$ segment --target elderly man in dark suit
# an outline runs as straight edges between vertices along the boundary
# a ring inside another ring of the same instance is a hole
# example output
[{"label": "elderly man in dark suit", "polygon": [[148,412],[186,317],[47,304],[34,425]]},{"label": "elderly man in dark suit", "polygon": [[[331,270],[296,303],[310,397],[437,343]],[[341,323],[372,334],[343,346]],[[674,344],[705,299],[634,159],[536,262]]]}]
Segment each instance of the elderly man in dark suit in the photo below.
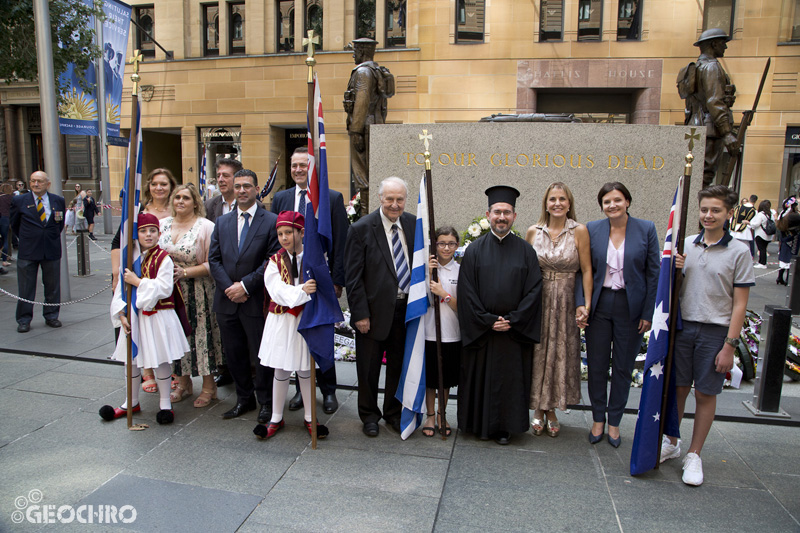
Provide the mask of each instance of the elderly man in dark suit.
[{"label": "elderly man in dark suit", "polygon": [[[299,147],[294,152],[291,158],[291,176],[297,186],[275,193],[271,206],[271,211],[277,215],[283,211],[295,211],[300,212],[305,216],[305,206],[307,201],[308,171],[308,147]],[[335,190],[330,190],[329,197],[331,223],[333,234],[333,249],[331,254],[328,258],[337,298],[341,296],[345,281],[343,261],[345,245],[349,223],[344,207],[343,195]],[[338,402],[335,394],[337,382],[335,365],[329,371],[322,373],[317,373],[317,381],[323,396],[323,409],[326,414],[333,414],[338,408]],[[289,403],[289,410],[297,410],[303,407],[303,403],[298,384],[296,393]]]},{"label": "elderly man in dark suit", "polygon": [[[351,226],[346,242],[345,253],[346,286],[352,324],[356,330],[356,342],[358,386],[358,411],[363,424],[363,433],[374,438],[379,432],[378,422],[382,417],[395,431],[400,432],[401,404],[395,397],[402,368],[405,340],[405,318],[414,246],[415,217],[404,212],[408,191],[407,185],[399,178],[391,177],[382,181],[379,188],[380,207]],[[377,406],[378,385],[384,350],[386,354],[386,373],[383,412]]]},{"label": "elderly man in dark suit", "polygon": [[[258,353],[264,326],[264,272],[267,259],[280,248],[276,230],[277,217],[257,203],[258,183],[256,173],[243,168],[234,175],[234,188],[236,195],[236,209],[218,218],[212,235],[209,251],[209,266],[216,285],[213,309],[217,316],[228,367],[236,385],[237,401],[232,409],[223,414],[223,418],[235,418],[257,407],[256,399],[261,406],[258,416],[259,423],[268,423],[271,415],[273,370],[258,363]],[[251,365],[255,365],[256,373],[254,382],[251,372]]]},{"label": "elderly man in dark suit", "polygon": [[[45,303],[60,303],[60,259],[62,254],[60,236],[64,227],[65,201],[63,197],[49,193],[50,181],[47,175],[41,171],[35,171],[30,178],[30,192],[14,196],[11,208],[11,227],[15,235],[19,235],[19,249],[17,267],[19,297],[35,301],[38,271],[41,267]],[[17,331],[23,333],[30,331],[30,325],[33,315],[33,305],[19,300],[16,311]],[[44,306],[43,313],[46,325],[55,328],[63,326],[58,319],[60,307],[56,306]]]},{"label": "elderly man in dark suit", "polygon": [[215,163],[217,187],[221,194],[213,197],[205,202],[206,218],[214,223],[217,218],[234,210],[236,198],[234,190],[234,175],[244,167],[239,160],[227,159],[220,159]]}]

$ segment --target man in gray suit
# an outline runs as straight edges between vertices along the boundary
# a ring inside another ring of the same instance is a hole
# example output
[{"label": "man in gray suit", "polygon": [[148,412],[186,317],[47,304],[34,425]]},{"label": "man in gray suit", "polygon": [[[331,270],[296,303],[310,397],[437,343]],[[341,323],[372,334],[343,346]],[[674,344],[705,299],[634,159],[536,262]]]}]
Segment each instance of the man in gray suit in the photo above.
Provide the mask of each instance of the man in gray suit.
[{"label": "man in gray suit", "polygon": [[234,177],[235,173],[243,168],[242,162],[233,159],[226,158],[217,160],[215,164],[217,185],[218,189],[221,194],[209,199],[205,202],[206,216],[211,222],[215,222],[217,218],[233,210],[235,206]]}]

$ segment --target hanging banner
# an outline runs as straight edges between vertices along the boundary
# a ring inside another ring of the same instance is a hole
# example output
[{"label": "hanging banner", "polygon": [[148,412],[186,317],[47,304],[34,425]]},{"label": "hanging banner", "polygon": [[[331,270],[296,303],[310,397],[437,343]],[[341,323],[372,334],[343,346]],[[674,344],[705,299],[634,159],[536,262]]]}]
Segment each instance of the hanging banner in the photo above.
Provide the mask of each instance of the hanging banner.
[{"label": "hanging banner", "polygon": [[[105,78],[106,104],[106,116],[109,141],[114,137],[119,137],[120,115],[122,92],[122,78],[124,71],[131,12],[131,6],[115,0],[103,0],[103,10],[107,18],[103,25],[104,38],[102,43],[103,57],[103,74]],[[98,136],[98,107],[96,95],[96,73],[94,63],[84,71],[84,76],[92,92],[86,92],[80,87],[79,74],[75,69],[75,65],[70,63],[65,71],[59,78],[60,85],[67,87],[66,91],[61,93],[61,102],[58,109],[60,130],[62,134]],[[94,17],[88,23],[90,28],[94,30]],[[91,0],[82,0],[88,5],[92,4]]]}]

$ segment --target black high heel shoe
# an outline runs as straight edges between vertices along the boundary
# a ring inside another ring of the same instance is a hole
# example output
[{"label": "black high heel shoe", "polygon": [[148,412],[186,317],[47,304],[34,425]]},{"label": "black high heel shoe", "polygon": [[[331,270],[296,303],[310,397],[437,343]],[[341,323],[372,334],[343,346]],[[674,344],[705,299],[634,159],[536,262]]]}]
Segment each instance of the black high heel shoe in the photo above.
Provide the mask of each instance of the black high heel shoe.
[{"label": "black high heel shoe", "polygon": [[600,434],[601,435],[595,435],[593,434],[591,428],[588,435],[588,439],[591,445],[592,444],[596,444],[600,442],[603,438],[605,432],[605,428],[603,426],[603,429]]}]

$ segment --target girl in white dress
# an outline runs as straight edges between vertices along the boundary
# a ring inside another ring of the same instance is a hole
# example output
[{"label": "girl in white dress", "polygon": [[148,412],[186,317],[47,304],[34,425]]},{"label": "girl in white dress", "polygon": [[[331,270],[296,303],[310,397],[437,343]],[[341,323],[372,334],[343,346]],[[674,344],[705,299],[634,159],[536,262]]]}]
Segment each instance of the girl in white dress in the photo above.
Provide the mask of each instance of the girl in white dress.
[{"label": "girl in white dress", "polygon": [[[137,348],[130,386],[134,413],[140,411],[138,399],[142,368],[153,368],[159,382],[160,410],[156,416],[159,424],[171,424],[174,419],[170,397],[169,381],[172,373],[171,365],[173,361],[180,360],[190,348],[186,339],[185,321],[179,320],[179,313],[185,312],[181,295],[173,280],[174,264],[168,254],[157,245],[160,233],[158,217],[145,213],[138,215],[138,243],[141,254],[141,268],[134,267],[137,272],[125,269],[123,276],[124,283],[135,287],[136,325],[138,336],[134,333]],[[125,336],[120,336],[112,360],[127,361],[127,337],[132,331],[126,315],[126,305],[122,297],[123,284],[119,283],[116,287],[111,306],[111,318],[114,326],[123,328]],[[119,409],[108,405],[100,408],[100,416],[107,420],[112,420],[126,415],[127,401]]]},{"label": "girl in white dress", "polygon": [[[305,427],[311,434],[311,407],[314,401],[311,395],[310,370],[312,363],[307,343],[298,331],[304,305],[311,300],[311,294],[316,293],[316,282],[312,279],[300,284],[300,274],[302,270],[304,216],[294,211],[285,211],[280,213],[276,224],[278,237],[282,249],[270,258],[264,275],[265,285],[271,301],[259,351],[259,358],[262,365],[274,368],[272,418],[267,425],[259,425],[252,431],[261,439],[270,438],[284,426],[283,414],[291,373],[295,371],[303,399]],[[327,429],[323,426],[318,426],[318,439],[327,436]]]}]

